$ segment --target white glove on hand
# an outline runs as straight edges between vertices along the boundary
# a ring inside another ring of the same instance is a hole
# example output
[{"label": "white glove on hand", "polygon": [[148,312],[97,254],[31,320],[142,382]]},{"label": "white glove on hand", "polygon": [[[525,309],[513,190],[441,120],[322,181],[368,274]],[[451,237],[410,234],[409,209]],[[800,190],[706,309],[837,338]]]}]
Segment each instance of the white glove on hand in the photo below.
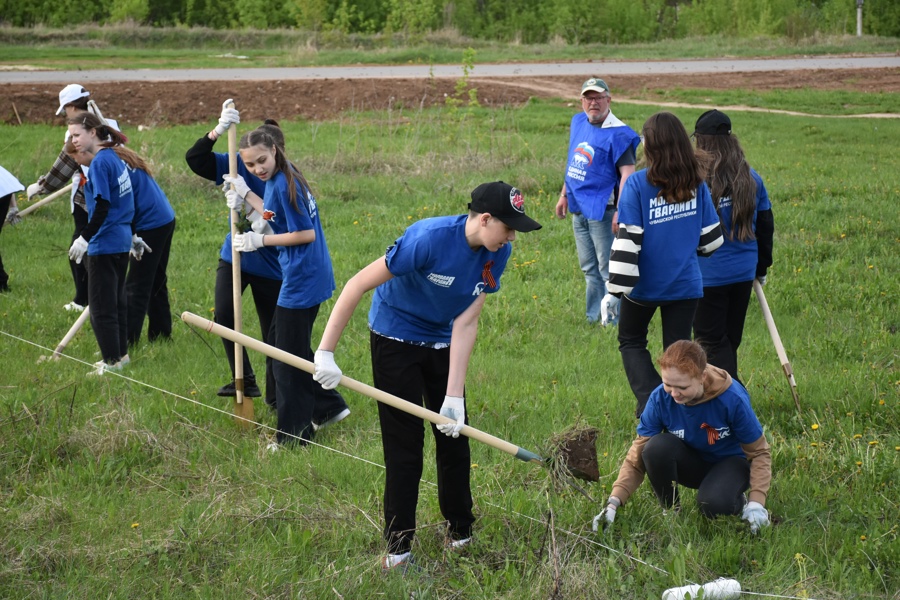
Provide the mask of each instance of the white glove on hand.
[{"label": "white glove on hand", "polygon": [[439,431],[450,437],[458,438],[461,430],[465,424],[465,398],[446,395],[440,410],[439,415],[455,420],[455,423],[450,423],[440,424],[436,426]]},{"label": "white glove on hand", "polygon": [[342,377],[342,372],[335,362],[333,352],[322,350],[317,350],[314,357],[315,369],[313,379],[321,385],[323,389],[327,390],[334,389],[339,383]]},{"label": "white glove on hand", "polygon": [[620,298],[608,293],[602,299],[600,308],[601,318],[601,324],[604,326],[617,324],[619,314]]},{"label": "white glove on hand", "polygon": [[249,192],[251,191],[249,187],[246,183],[243,177],[239,175],[234,177],[227,175],[222,178],[226,184],[226,189],[228,189],[228,185],[229,183],[241,198],[244,199]]},{"label": "white glove on hand", "polygon": [[19,210],[17,206],[10,206],[6,219],[7,222],[12,226],[17,225],[22,219],[19,215]]},{"label": "white glove on hand", "polygon": [[595,533],[602,527],[603,531],[614,522],[617,510],[617,507],[610,503],[606,508],[594,517],[592,521],[592,529]]},{"label": "white glove on hand", "polygon": [[26,192],[28,198],[30,201],[32,197],[36,195],[40,195],[41,186],[39,182],[34,182],[36,183],[31,184],[27,187]]},{"label": "white glove on hand", "polygon": [[254,252],[264,246],[263,240],[265,236],[255,232],[251,231],[246,233],[237,235],[233,237],[233,246],[240,252]]},{"label": "white glove on hand", "polygon": [[132,245],[130,251],[131,256],[137,261],[141,260],[145,251],[152,254],[152,249],[145,243],[141,237],[137,236],[137,234],[133,234],[132,239]]},{"label": "white glove on hand", "polygon": [[766,285],[767,276],[765,275],[761,275],[763,276],[757,276],[756,278],[759,282],[761,287]]},{"label": "white glove on hand", "polygon": [[260,213],[254,211],[247,215],[247,219],[250,221],[252,230],[257,233],[264,235],[268,235],[275,234],[268,222],[264,219]]},{"label": "white glove on hand", "polygon": [[244,208],[245,202],[236,191],[232,189],[226,183],[227,188],[225,192],[226,203],[229,209],[241,212]]},{"label": "white glove on hand", "polygon": [[215,131],[218,136],[222,136],[232,124],[240,124],[239,111],[232,107],[228,107],[228,104],[233,103],[233,99],[228,99],[223,104],[223,106],[219,121],[215,128]]},{"label": "white glove on hand", "polygon": [[768,511],[760,503],[753,501],[749,501],[744,507],[741,518],[750,524],[751,533],[757,533],[760,527],[770,526]]},{"label": "white glove on hand", "polygon": [[74,260],[77,264],[81,264],[84,256],[88,248],[88,242],[83,237],[79,236],[72,244],[69,250],[68,255],[70,260]]}]

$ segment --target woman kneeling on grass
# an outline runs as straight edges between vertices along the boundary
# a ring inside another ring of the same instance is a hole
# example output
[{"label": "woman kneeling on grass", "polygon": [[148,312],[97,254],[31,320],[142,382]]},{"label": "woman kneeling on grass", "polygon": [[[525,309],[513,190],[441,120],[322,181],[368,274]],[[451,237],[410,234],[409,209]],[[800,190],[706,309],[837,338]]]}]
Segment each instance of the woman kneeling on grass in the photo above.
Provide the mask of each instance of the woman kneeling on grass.
[{"label": "woman kneeling on grass", "polygon": [[[311,346],[311,332],[321,303],[330,298],[336,286],[330,257],[316,201],[303,174],[285,155],[283,148],[268,129],[261,127],[241,137],[239,146],[241,158],[248,171],[265,182],[264,199],[254,193],[242,176],[223,178],[234,187],[225,193],[229,208],[247,213],[257,211],[267,224],[262,233],[252,230],[234,237],[233,246],[242,253],[253,252],[265,247],[277,247],[283,279],[269,337],[275,347],[310,361],[314,358]],[[276,383],[277,443],[282,444],[297,441],[303,446],[312,439],[316,429],[340,421],[351,413],[343,397],[336,390],[325,390],[308,373],[275,359],[274,370]],[[318,414],[317,426],[312,423]]]},{"label": "woman kneeling on grass", "polygon": [[663,383],[652,392],[637,429],[637,435],[622,464],[606,508],[593,519],[594,531],[601,523],[605,526],[613,522],[617,511],[640,485],[646,472],[656,497],[666,509],[680,508],[677,484],[697,490],[697,503],[703,515],[711,519],[719,515],[742,515],[754,533],[762,526],[769,526],[768,512],[764,507],[771,480],[771,450],[751,405],[748,391],[724,370],[707,364],[705,352],[697,342],[679,340],[670,345],[658,360]]},{"label": "woman kneeling on grass", "polygon": [[91,324],[97,340],[103,360],[97,362],[91,374],[101,375],[108,370],[119,370],[129,362],[127,351],[127,320],[126,273],[133,242],[131,226],[135,211],[134,195],[128,168],[111,147],[125,143],[123,134],[103,122],[93,113],[79,112],[67,120],[73,146],[90,166],[90,177],[83,190],[88,214],[88,222],[69,249],[69,259],[79,264],[87,257],[88,290]]}]

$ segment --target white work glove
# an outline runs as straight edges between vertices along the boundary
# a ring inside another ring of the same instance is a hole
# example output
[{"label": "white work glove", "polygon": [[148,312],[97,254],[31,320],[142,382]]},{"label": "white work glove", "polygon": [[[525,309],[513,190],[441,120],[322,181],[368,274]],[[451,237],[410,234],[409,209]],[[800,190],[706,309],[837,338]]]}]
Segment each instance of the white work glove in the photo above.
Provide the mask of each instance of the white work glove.
[{"label": "white work glove", "polygon": [[247,215],[247,219],[250,221],[252,230],[257,233],[264,235],[270,235],[275,233],[269,224],[269,222],[265,220],[259,212],[253,211]]},{"label": "white work glove", "polygon": [[744,506],[741,518],[750,524],[751,533],[757,533],[760,527],[770,526],[768,511],[759,502],[751,501]]},{"label": "white work glove", "polygon": [[88,242],[80,235],[72,244],[69,250],[68,255],[70,260],[74,260],[77,264],[81,264],[84,256],[88,248]]},{"label": "white work glove", "polygon": [[602,528],[604,530],[614,522],[618,506],[620,506],[620,504],[616,498],[610,498],[607,507],[592,519],[592,530],[595,532]]},{"label": "white work glove", "polygon": [[233,186],[234,192],[235,190],[242,200],[245,198],[247,194],[251,191],[249,187],[242,176],[238,175],[234,177],[227,175],[223,177],[224,183],[225,181],[226,190]]},{"label": "white work glove", "polygon": [[450,437],[458,438],[461,430],[465,424],[465,398],[446,395],[443,403],[439,412],[440,415],[455,420],[455,423],[450,423],[440,424],[436,426],[439,431]]},{"label": "white work glove", "polygon": [[763,276],[757,276],[756,278],[759,282],[761,287],[766,285],[767,276],[765,275],[761,275]]},{"label": "white work glove", "polygon": [[22,219],[19,215],[19,210],[16,204],[11,204],[7,214],[6,221],[12,226],[17,225]]},{"label": "white work glove", "polygon": [[614,325],[618,322],[620,300],[617,296],[607,293],[602,299],[600,308],[601,318],[601,323],[603,326]]},{"label": "white work glove", "polygon": [[34,182],[36,183],[31,184],[27,187],[26,192],[28,198],[30,201],[32,197],[36,195],[40,195],[41,186],[39,182]]},{"label": "white work glove", "polygon": [[218,136],[222,136],[232,124],[240,124],[239,111],[232,107],[228,107],[228,104],[233,103],[233,99],[228,99],[223,104],[223,106],[219,121],[214,130]]},{"label": "white work glove", "polygon": [[254,252],[264,246],[263,240],[265,236],[253,231],[236,235],[233,238],[233,247],[240,252]]},{"label": "white work glove", "polygon": [[152,249],[145,243],[141,237],[137,236],[137,234],[133,234],[132,239],[132,245],[130,251],[131,256],[137,261],[141,260],[145,251],[152,254]]},{"label": "white work glove", "polygon": [[225,191],[226,203],[229,209],[234,210],[240,213],[244,208],[245,202],[239,194],[229,186]]},{"label": "white work glove", "polygon": [[335,364],[333,352],[322,350],[316,350],[314,358],[315,370],[313,379],[320,384],[323,389],[328,390],[333,389],[340,383],[342,376],[342,370]]}]

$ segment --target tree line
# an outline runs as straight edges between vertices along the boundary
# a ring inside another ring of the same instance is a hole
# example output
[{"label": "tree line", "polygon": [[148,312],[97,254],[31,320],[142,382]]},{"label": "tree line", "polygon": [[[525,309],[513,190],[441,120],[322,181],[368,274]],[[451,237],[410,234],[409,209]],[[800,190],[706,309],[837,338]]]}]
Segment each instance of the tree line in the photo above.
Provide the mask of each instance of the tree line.
[{"label": "tree line", "polygon": [[[359,0],[81,0],[76,4],[54,0],[0,0],[0,23],[16,27],[60,27],[88,23],[108,24],[126,22],[156,26],[199,26],[217,29],[302,29],[316,32],[344,34],[419,34],[451,28],[469,37],[529,44],[563,41],[567,43],[634,43],[715,34],[745,37],[769,35],[800,39],[817,34],[852,34],[856,32],[857,0],[589,0]],[[864,0],[864,34],[900,38],[900,2],[896,0]]]}]

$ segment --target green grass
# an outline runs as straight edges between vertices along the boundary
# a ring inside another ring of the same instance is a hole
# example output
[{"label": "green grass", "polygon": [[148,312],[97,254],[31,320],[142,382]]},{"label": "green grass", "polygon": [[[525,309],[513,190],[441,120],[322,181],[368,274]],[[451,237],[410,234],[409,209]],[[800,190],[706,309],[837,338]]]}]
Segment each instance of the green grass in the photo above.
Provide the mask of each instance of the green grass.
[{"label": "green grass", "polygon": [[[665,517],[645,484],[619,513],[614,529],[600,537],[589,532],[597,506],[543,470],[473,442],[477,542],[466,555],[448,555],[441,550],[441,519],[433,484],[421,485],[416,553],[424,572],[408,579],[380,575],[382,470],[381,455],[375,401],[347,392],[353,415],[316,439],[325,447],[266,454],[269,431],[240,432],[214,390],[229,378],[220,342],[176,322],[172,344],[141,344],[133,353],[127,377],[86,378],[87,365],[70,359],[37,366],[38,357],[51,351],[75,318],[60,308],[72,295],[65,255],[72,225],[64,201],[52,204],[1,233],[0,246],[13,288],[0,302],[0,598],[399,598],[549,598],[658,598],[665,588],[729,575],[751,592],[823,599],[897,598],[900,587],[900,407],[897,330],[900,213],[896,210],[900,158],[891,149],[900,135],[897,121],[730,113],[751,162],[766,180],[776,218],[775,258],[766,292],[798,381],[803,411],[797,414],[759,310],[750,306],[740,367],[773,449],[773,486],[768,504],[776,525],[753,537],[736,517],[709,522],[699,515],[688,490],[681,515]],[[326,123],[284,122],[289,154],[303,167],[318,195],[339,286],[418,218],[463,212],[471,189],[483,181],[502,179],[523,188],[529,211],[545,228],[517,239],[501,292],[487,301],[467,381],[472,425],[528,449],[546,454],[550,438],[577,424],[597,426],[601,482],[584,486],[593,499],[605,500],[634,431],[633,400],[622,370],[614,331],[584,325],[583,280],[576,261],[571,224],[551,217],[563,170],[570,110],[561,102],[533,101],[520,108],[406,110],[346,115]],[[127,132],[132,146],[150,160],[179,217],[168,277],[174,311],[211,315],[216,257],[226,226],[221,193],[189,172],[182,157],[204,127],[176,127]],[[3,125],[0,162],[27,184],[48,168],[59,149],[61,127]],[[368,382],[370,376],[364,300],[335,354],[346,375]],[[66,349],[72,358],[93,363],[97,345],[87,326]],[[617,115],[637,128],[656,108],[618,103]],[[246,332],[259,337],[250,294],[244,297]],[[424,479],[435,482],[432,444],[428,443]],[[650,336],[653,355],[660,352],[660,329],[654,320]],[[674,110],[685,123],[694,123],[700,109]],[[257,418],[271,428],[275,419],[257,402]],[[314,339],[331,309],[325,304]]]},{"label": "green grass", "polygon": [[[835,54],[895,54],[900,48],[900,40],[892,38],[817,35],[799,40],[765,36],[739,39],[728,36],[708,36],[635,44],[568,44],[560,39],[551,43],[527,45],[471,39],[451,30],[416,36],[346,34],[295,30],[214,30],[203,28],[156,28],[121,25],[102,26],[84,25],[65,29],[0,27],[0,65],[64,70],[89,68],[98,69],[133,68],[207,68],[233,66],[235,62],[248,67],[278,67],[377,64],[452,64],[461,62],[463,50],[470,47],[476,50],[476,63],[607,60],[644,60],[733,57],[738,58],[800,56]],[[247,58],[234,60],[234,54]]]}]

